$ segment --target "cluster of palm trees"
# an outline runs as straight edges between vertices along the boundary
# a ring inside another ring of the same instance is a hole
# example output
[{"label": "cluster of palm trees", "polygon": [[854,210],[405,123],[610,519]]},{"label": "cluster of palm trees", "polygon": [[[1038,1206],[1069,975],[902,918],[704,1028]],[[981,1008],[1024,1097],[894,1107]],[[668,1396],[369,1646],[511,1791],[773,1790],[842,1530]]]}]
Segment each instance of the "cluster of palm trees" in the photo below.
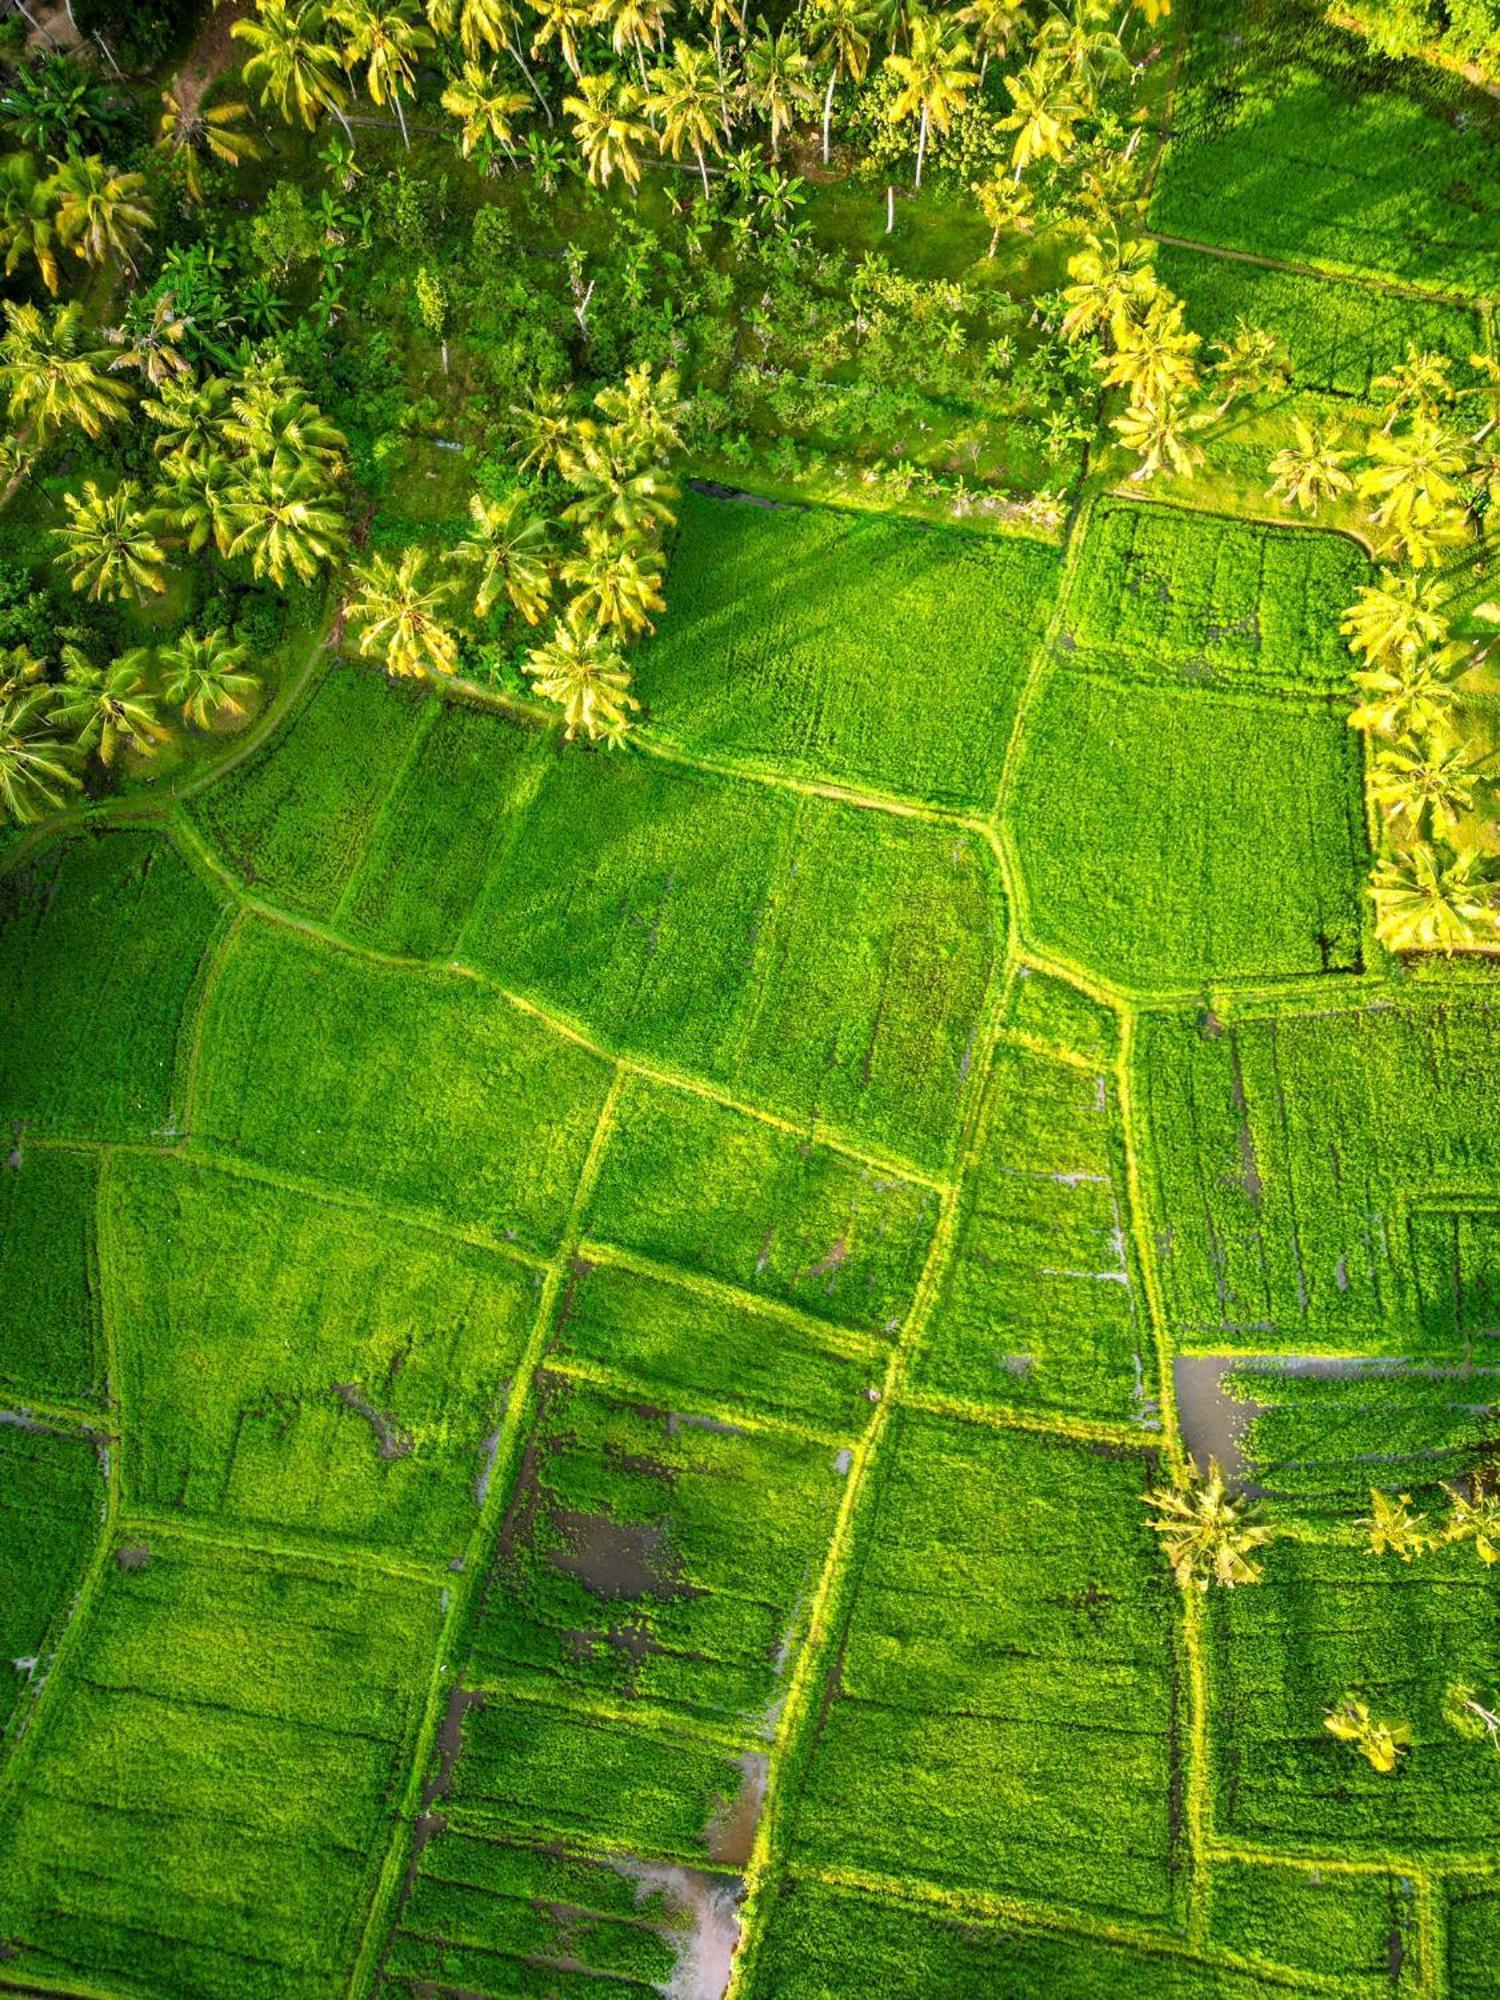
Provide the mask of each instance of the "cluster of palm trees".
[{"label": "cluster of palm trees", "polygon": [[52,161],[45,173],[32,153],[20,150],[0,157],[0,246],[9,276],[24,265],[34,267],[49,292],[56,297],[62,284],[59,251],[72,253],[93,267],[115,258],[131,266],[152,221],[151,206],[144,196],[145,176],[116,168],[99,155],[72,154]]},{"label": "cluster of palm trees", "polygon": [[[470,532],[446,553],[447,576],[420,547],[355,563],[346,611],[360,655],[378,659],[396,676],[447,677],[458,671],[458,638],[451,622],[461,585],[466,585],[479,619],[504,600],[532,628],[551,617],[559,584],[570,593],[522,664],[540,696],[561,708],[566,734],[613,746],[626,734],[635,703],[625,649],[664,607],[662,535],[672,523],[678,490],[665,465],[680,443],[678,381],[670,370],[656,378],[642,365],[594,398],[591,415],[574,416],[562,396],[546,392],[512,412],[522,468],[558,490],[562,503],[555,523],[529,493],[518,488],[499,498],[470,497]],[[577,540],[569,551],[557,530],[573,529]]]},{"label": "cluster of palm trees", "polygon": [[1145,480],[1164,468],[1185,477],[1203,463],[1203,436],[1244,398],[1279,386],[1286,378],[1286,356],[1276,336],[1243,320],[1209,360],[1200,359],[1201,337],[1186,325],[1184,304],[1158,279],[1153,262],[1155,246],[1149,239],[1122,238],[1117,228],[1105,227],[1088,235],[1083,248],[1069,260],[1061,331],[1067,340],[1093,342],[1092,360],[1106,388],[1124,390],[1127,406],[1111,420],[1120,442],[1138,458],[1132,479]]},{"label": "cluster of palm trees", "polygon": [[185,722],[206,731],[243,722],[260,681],[247,667],[248,646],[234,643],[221,627],[200,634],[188,631],[158,648],[135,647],[99,666],[76,642],[60,646],[60,677],[49,678],[46,663],[19,647],[0,657],[0,818],[28,824],[61,808],[81,784],[81,769],[93,758],[106,772],[115,766],[123,749],[143,759],[154,756],[168,736],[162,714],[175,708]]},{"label": "cluster of palm trees", "polygon": [[[1487,354],[1470,357],[1475,383],[1460,389],[1449,357],[1411,347],[1402,361],[1372,384],[1378,418],[1360,440],[1294,418],[1293,441],[1271,460],[1272,496],[1311,515],[1330,501],[1363,502],[1382,572],[1345,614],[1341,628],[1359,664],[1353,678],[1359,698],[1349,720],[1375,743],[1368,780],[1386,840],[1371,879],[1378,936],[1391,950],[1455,950],[1500,944],[1500,896],[1493,863],[1476,838],[1483,822],[1494,819],[1494,761],[1475,746],[1478,712],[1465,698],[1465,689],[1493,651],[1500,628],[1500,607],[1486,606],[1464,618],[1455,614],[1475,543],[1500,501],[1500,366]],[[1473,431],[1456,421],[1462,398],[1485,400],[1493,412]]]}]

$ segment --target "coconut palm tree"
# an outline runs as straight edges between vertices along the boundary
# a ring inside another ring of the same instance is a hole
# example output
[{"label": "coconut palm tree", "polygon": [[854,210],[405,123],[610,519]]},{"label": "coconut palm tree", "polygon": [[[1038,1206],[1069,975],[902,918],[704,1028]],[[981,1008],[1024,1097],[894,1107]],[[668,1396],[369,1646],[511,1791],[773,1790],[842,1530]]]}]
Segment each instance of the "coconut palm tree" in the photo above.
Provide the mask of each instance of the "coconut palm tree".
[{"label": "coconut palm tree", "polygon": [[1402,824],[1407,833],[1420,836],[1430,823],[1435,833],[1451,843],[1461,817],[1474,810],[1476,791],[1485,774],[1483,761],[1476,759],[1462,743],[1427,740],[1420,742],[1406,742],[1383,748],[1374,759],[1369,780],[1372,797],[1393,825]]},{"label": "coconut palm tree", "polygon": [[11,426],[33,425],[39,443],[45,443],[67,424],[76,424],[92,439],[125,412],[131,397],[130,388],[109,372],[116,357],[112,348],[96,344],[77,301],[44,312],[32,305],[5,301],[7,329],[0,341],[0,383],[8,389]]},{"label": "coconut palm tree", "polygon": [[56,239],[52,181],[39,176],[32,155],[21,152],[7,155],[0,162],[0,246],[4,251],[4,272],[11,277],[25,259],[35,265],[49,292],[55,296],[59,289],[59,270],[54,247]]},{"label": "coconut palm tree", "polygon": [[1457,700],[1453,682],[1453,665],[1445,650],[1394,654],[1352,675],[1364,698],[1350,713],[1350,725],[1397,742],[1409,736],[1426,737],[1448,726]]},{"label": "coconut palm tree", "polygon": [[609,421],[615,445],[642,461],[660,462],[683,446],[680,427],[685,407],[681,398],[678,372],[672,368],[664,369],[659,378],[654,378],[648,362],[629,368],[622,384],[605,386],[594,397],[594,407]]},{"label": "coconut palm tree", "polygon": [[795,122],[798,111],[812,108],[818,101],[811,80],[811,63],[790,21],[773,33],[763,21],[744,53],[746,98],[768,124],[773,162],[779,159],[780,138]]},{"label": "coconut palm tree", "polygon": [[563,564],[562,579],[576,589],[570,608],[580,617],[604,629],[614,629],[629,637],[654,628],[652,615],[666,609],[661,587],[662,561],[659,551],[639,543],[623,541],[596,526],[585,530],[583,551]]},{"label": "coconut palm tree", "polygon": [[1197,389],[1200,376],[1194,356],[1200,344],[1199,336],[1183,325],[1184,303],[1164,293],[1152,301],[1139,321],[1121,320],[1119,344],[1113,356],[1101,357],[1101,373],[1106,386],[1127,386],[1136,405],[1167,409]]},{"label": "coconut palm tree", "polygon": [[1073,85],[1084,107],[1092,109],[1107,81],[1129,78],[1131,66],[1116,32],[1107,25],[1107,13],[1092,0],[1076,0],[1068,12],[1056,6],[1039,30],[1031,46],[1038,61],[1059,71]]},{"label": "coconut palm tree", "polygon": [[1121,239],[1113,226],[1103,234],[1089,233],[1083,249],[1069,258],[1067,268],[1071,282],[1060,295],[1067,309],[1060,324],[1063,338],[1072,341],[1094,334],[1108,333],[1117,347],[1126,337],[1125,329],[1139,324],[1161,292],[1153,265],[1155,245],[1147,239]]},{"label": "coconut palm tree", "polygon": [[678,160],[687,149],[697,162],[706,200],[710,193],[705,154],[719,149],[728,131],[720,73],[707,49],[675,39],[669,62],[650,71],[653,93],[646,101],[647,112],[659,121],[660,150]]},{"label": "coconut palm tree", "polygon": [[164,110],[159,122],[157,148],[180,167],[189,199],[195,203],[202,201],[201,157],[208,156],[232,167],[260,156],[260,146],[250,133],[237,129],[248,114],[248,104],[238,100],[206,108],[199,104],[187,104],[170,88],[162,93]]},{"label": "coconut palm tree", "polygon": [[185,720],[202,731],[243,721],[248,713],[248,703],[259,687],[259,676],[244,669],[249,650],[246,644],[232,644],[224,628],[214,628],[200,636],[188,631],[160,651],[159,659],[164,672],[163,699],[179,707]]},{"label": "coconut palm tree", "polygon": [[503,594],[530,625],[539,624],[549,605],[552,587],[549,524],[535,512],[525,495],[515,492],[503,499],[490,501],[477,494],[470,496],[471,533],[453,549],[450,559],[476,571],[475,613],[484,618]]},{"label": "coconut palm tree", "polygon": [[226,378],[209,376],[200,382],[179,375],[161,383],[157,398],[143,400],[142,409],[160,429],[154,448],[163,460],[180,456],[194,461],[219,453],[223,442],[223,427],[230,410],[232,386]]},{"label": "coconut palm tree", "polygon": [[457,33],[468,65],[482,66],[485,55],[509,54],[520,69],[551,125],[554,121],[552,111],[523,55],[521,45],[521,12],[516,0],[427,0],[427,16],[437,36],[445,40]]},{"label": "coconut palm tree", "polygon": [[347,89],[339,73],[339,51],[322,33],[324,14],[319,0],[258,0],[255,17],[235,22],[230,33],[252,49],[241,70],[246,86],[259,91],[261,105],[273,104],[286,123],[300,122],[310,131],[328,110],[346,124]]},{"label": "coconut palm tree", "polygon": [[666,18],[673,10],[670,0],[605,0],[598,11],[598,18],[608,22],[611,45],[618,58],[634,55],[643,94],[650,89],[646,63],[646,51],[660,49],[665,39]]},{"label": "coconut palm tree", "polygon": [[351,573],[357,587],[346,607],[350,620],[360,627],[356,650],[364,657],[379,657],[393,677],[451,676],[457,669],[457,639],[440,616],[453,586],[445,579],[425,583],[426,552],[408,547],[397,561],[376,553],[367,564],[352,566]]},{"label": "coconut palm tree", "polygon": [[1229,341],[1218,343],[1207,370],[1218,400],[1213,414],[1221,418],[1240,398],[1271,392],[1286,385],[1288,362],[1285,347],[1277,335],[1240,317],[1236,321],[1235,330]]},{"label": "coconut palm tree", "polygon": [[900,87],[889,108],[892,120],[915,118],[920,122],[914,185],[920,189],[927,139],[934,128],[941,136],[949,131],[954,115],[965,108],[970,90],[979,80],[978,72],[967,67],[971,52],[969,44],[943,16],[914,10],[909,23],[909,46],[906,53],[892,52],[886,56],[884,67],[896,77]]},{"label": "coconut palm tree", "polygon": [[575,78],[582,76],[578,40],[594,23],[596,12],[595,0],[532,0],[532,4],[541,19],[530,43],[532,58],[539,58],[549,43],[555,42],[564,62]]},{"label": "coconut palm tree", "polygon": [[330,16],[345,38],[341,57],[347,72],[363,66],[366,92],[374,106],[384,107],[388,102],[395,112],[406,148],[411,148],[402,99],[415,91],[416,73],[423,55],[434,47],[434,37],[423,18],[419,0],[332,0]]},{"label": "coconut palm tree", "polygon": [[1353,490],[1353,477],[1346,469],[1352,455],[1342,448],[1342,432],[1336,427],[1317,432],[1299,414],[1292,419],[1294,442],[1274,455],[1269,464],[1272,481],[1268,494],[1286,506],[1294,505],[1302,512],[1315,513],[1320,505]]},{"label": "coconut palm tree", "polygon": [[65,644],[61,650],[63,681],[53,713],[56,722],[72,733],[75,746],[81,756],[96,753],[105,769],[112,768],[122,747],[146,757],[153,755],[167,734],[158,721],[156,698],[149,691],[146,671],[148,652],[139,647],[114,660],[108,668],[96,667],[77,645]]},{"label": "coconut palm tree", "polygon": [[1325,1728],[1338,1739],[1353,1746],[1379,1774],[1389,1774],[1395,1771],[1399,1757],[1412,1743],[1411,1726],[1404,1722],[1392,1723],[1376,1720],[1365,1703],[1349,1695],[1325,1714]]},{"label": "coconut palm tree", "polygon": [[534,392],[529,404],[509,406],[513,433],[520,455],[518,462],[521,470],[534,470],[544,473],[557,464],[560,455],[572,436],[575,420],[569,409],[566,396],[560,391],[545,389]]},{"label": "coconut palm tree", "polygon": [[1359,495],[1376,503],[1369,516],[1374,525],[1388,531],[1392,547],[1417,569],[1437,560],[1442,549],[1465,536],[1466,518],[1462,482],[1468,466],[1464,442],[1427,417],[1419,415],[1405,428],[1394,433],[1374,432],[1367,446],[1374,463],[1357,475]]},{"label": "coconut palm tree", "polygon": [[341,479],[346,468],[347,439],[341,430],[327,418],[283,360],[273,352],[247,364],[231,396],[229,412],[222,421],[221,431],[224,444],[288,473],[313,468],[328,480]]},{"label": "coconut palm tree", "polygon": [[584,528],[593,525],[609,528],[623,538],[648,539],[675,520],[673,505],[681,490],[667,471],[659,465],[646,464],[617,437],[586,419],[575,426],[572,440],[559,453],[559,471],[578,496],[563,511],[563,518]]},{"label": "coconut palm tree", "polygon": [[116,255],[134,271],[134,256],[153,220],[149,202],[144,199],[145,177],[140,173],[120,171],[98,156],[74,157],[54,162],[53,191],[56,204],[55,222],[59,240],[93,266]]},{"label": "coconut palm tree", "polygon": [[335,495],[316,466],[282,467],[270,461],[251,465],[235,480],[222,510],[228,541],[226,553],[230,558],[247,557],[254,573],[284,587],[292,574],[310,583],[323,563],[333,561],[342,553],[347,539],[344,519]]},{"label": "coconut palm tree", "polygon": [[68,523],[52,532],[60,544],[58,564],[70,576],[73,590],[86,591],[90,599],[136,597],[165,591],[165,554],[155,535],[138,481],[126,478],[107,494],[91,479],[85,482],[82,495],[64,494]]},{"label": "coconut palm tree", "polygon": [[1193,410],[1182,396],[1170,396],[1161,401],[1137,400],[1111,422],[1124,447],[1140,456],[1140,463],[1130,476],[1133,481],[1145,481],[1164,468],[1185,477],[1202,464],[1205,454],[1193,435],[1211,421],[1208,413]]},{"label": "coconut palm tree", "polygon": [[1409,341],[1404,360],[1387,372],[1375,377],[1371,383],[1372,400],[1381,397],[1382,429],[1388,434],[1398,422],[1409,415],[1435,421],[1442,406],[1452,402],[1455,392],[1451,376],[1452,363],[1448,356],[1420,349]]},{"label": "coconut palm tree", "polygon": [[197,454],[183,446],[163,459],[154,496],[154,515],[161,533],[170,540],[181,543],[190,555],[199,554],[211,540],[219,555],[227,558],[235,531],[231,511],[242,477],[229,458],[216,451]]},{"label": "coconut palm tree", "polygon": [[153,388],[160,389],[169,380],[191,375],[191,367],[181,348],[190,323],[176,308],[170,291],[158,295],[146,310],[134,310],[130,316],[137,324],[118,329],[116,336],[121,343],[121,350],[113,364],[115,368],[132,367],[138,369]]},{"label": "coconut palm tree", "polygon": [[482,68],[473,61],[466,62],[460,75],[448,83],[441,96],[442,107],[461,121],[460,151],[466,159],[482,141],[497,144],[514,159],[515,119],[527,104],[526,94],[510,90],[494,69]]},{"label": "coconut palm tree", "polygon": [[822,160],[826,167],[830,159],[832,105],[836,86],[846,77],[857,84],[863,80],[869,65],[877,15],[870,0],[812,0],[810,19],[816,61],[829,64],[829,75],[822,106]]},{"label": "coconut palm tree", "polygon": [[988,177],[973,188],[983,219],[991,226],[992,234],[986,254],[990,259],[996,255],[1002,234],[1009,233],[1029,237],[1036,233],[1035,190],[1015,180],[1002,164],[996,163]]},{"label": "coconut palm tree", "polygon": [[1369,891],[1376,908],[1376,932],[1381,943],[1393,953],[1433,949],[1451,953],[1473,947],[1483,939],[1495,936],[1495,892],[1487,861],[1471,848],[1456,856],[1443,855],[1426,843],[1418,843],[1402,853],[1384,856],[1373,871]]},{"label": "coconut palm tree", "polygon": [[1157,1513],[1148,1526],[1163,1537],[1163,1545],[1178,1586],[1206,1592],[1213,1582],[1227,1589],[1259,1581],[1262,1571],[1251,1552],[1273,1539],[1274,1529],[1255,1522],[1248,1502],[1230,1495],[1220,1465],[1211,1458],[1206,1478],[1197,1478],[1186,1488],[1168,1487],[1153,1489],[1144,1496],[1145,1504]]},{"label": "coconut palm tree", "polygon": [[522,665],[542,698],[561,706],[568,741],[580,734],[611,749],[621,743],[629,728],[629,714],[640,706],[630,694],[631,678],[615,636],[603,631],[571,608],[554,626],[548,640],[530,651]]},{"label": "coconut palm tree", "polygon": [[1436,580],[1420,575],[1384,574],[1379,583],[1363,587],[1355,604],[1344,613],[1339,629],[1349,642],[1351,651],[1371,665],[1431,650],[1447,637],[1447,624],[1439,609],[1440,595]]},{"label": "coconut palm tree", "polygon": [[573,118],[573,131],[585,159],[589,180],[606,187],[617,170],[632,189],[638,187],[644,167],[639,149],[650,136],[650,127],[636,115],[643,100],[638,89],[608,72],[580,77],[576,93],[563,98],[563,111]]},{"label": "coconut palm tree", "polygon": [[73,749],[56,735],[51,725],[58,691],[40,679],[41,666],[18,649],[9,655],[0,655],[0,814],[17,824],[33,823],[63,805],[66,791],[80,787],[80,779],[72,768]]},{"label": "coconut palm tree", "polygon": [[970,0],[956,11],[956,17],[970,32],[975,50],[980,58],[980,81],[983,82],[991,57],[1006,55],[1017,29],[1025,22],[1026,8],[1012,0]]},{"label": "coconut palm tree", "polygon": [[1011,160],[1016,179],[1037,160],[1048,159],[1061,163],[1069,157],[1076,143],[1075,128],[1086,112],[1071,83],[1053,63],[1033,62],[1003,80],[1014,107],[1000,123],[1000,129],[1016,131]]}]

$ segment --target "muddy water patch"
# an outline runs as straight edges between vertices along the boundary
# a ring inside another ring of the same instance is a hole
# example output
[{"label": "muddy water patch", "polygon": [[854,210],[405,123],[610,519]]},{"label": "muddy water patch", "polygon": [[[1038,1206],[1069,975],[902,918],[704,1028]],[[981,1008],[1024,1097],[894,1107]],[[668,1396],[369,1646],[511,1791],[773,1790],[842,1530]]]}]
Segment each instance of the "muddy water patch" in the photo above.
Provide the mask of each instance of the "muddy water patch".
[{"label": "muddy water patch", "polygon": [[677,1865],[645,1863],[620,1859],[613,1864],[637,1886],[638,1901],[654,1893],[661,1894],[673,1927],[668,1939],[677,1955],[672,1977],[660,1991],[666,2000],[722,2000],[730,1982],[733,1960],[740,1938],[740,1908],[744,1887],[738,1878],[727,1878]]},{"label": "muddy water patch", "polygon": [[768,1754],[760,1751],[746,1751],[737,1759],[742,1775],[739,1793],[733,1800],[720,1796],[716,1801],[705,1832],[711,1859],[724,1867],[743,1868],[749,1860],[765,1799],[769,1762]]},{"label": "muddy water patch", "polygon": [[345,1382],[334,1384],[334,1391],[343,1406],[366,1423],[375,1435],[378,1455],[382,1461],[391,1462],[410,1455],[416,1446],[412,1434],[368,1400],[356,1383]]},{"label": "muddy water patch", "polygon": [[1227,1393],[1224,1380],[1245,1363],[1239,1357],[1194,1355],[1176,1357],[1173,1362],[1173,1385],[1183,1442],[1201,1475],[1207,1476],[1210,1461],[1217,1462],[1230,1486],[1244,1492],[1259,1491],[1251,1485],[1244,1439],[1252,1423],[1269,1406]]}]

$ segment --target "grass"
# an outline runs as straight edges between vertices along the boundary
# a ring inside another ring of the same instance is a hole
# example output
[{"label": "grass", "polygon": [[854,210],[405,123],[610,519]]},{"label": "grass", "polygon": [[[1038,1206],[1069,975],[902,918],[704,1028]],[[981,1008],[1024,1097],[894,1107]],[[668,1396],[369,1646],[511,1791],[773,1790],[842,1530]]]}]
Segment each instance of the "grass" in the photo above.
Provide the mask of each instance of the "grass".
[{"label": "grass", "polygon": [[57,1433],[40,1425],[0,1424],[0,1741],[22,1719],[45,1677],[50,1653],[62,1630],[100,1528],[103,1487],[98,1449],[92,1438]]},{"label": "grass", "polygon": [[95,1402],[104,1386],[104,1358],[99,1322],[94,1236],[95,1164],[89,1157],[64,1151],[20,1148],[10,1167],[0,1172],[0,1395],[50,1403]]}]

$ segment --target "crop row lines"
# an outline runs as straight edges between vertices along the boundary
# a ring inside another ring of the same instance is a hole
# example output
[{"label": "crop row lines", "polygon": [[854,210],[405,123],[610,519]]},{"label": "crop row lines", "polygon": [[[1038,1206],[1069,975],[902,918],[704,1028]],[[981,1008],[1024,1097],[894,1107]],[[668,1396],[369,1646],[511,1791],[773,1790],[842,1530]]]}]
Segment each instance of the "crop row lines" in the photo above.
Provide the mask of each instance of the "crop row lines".
[{"label": "crop row lines", "polygon": [[392,1926],[416,1821],[427,1791],[427,1774],[460,1647],[468,1628],[469,1613],[487,1570],[492,1546],[504,1519],[517,1466],[537,1371],[549,1341],[557,1301],[574,1255],[584,1213],[607,1148],[624,1082],[624,1072],[617,1067],[604,1097],[574,1193],[560,1246],[547,1272],[528,1339],[514,1373],[483,1499],[466,1551],[464,1569],[453,1588],[408,1770],[408,1779],[369,1906],[347,1992],[355,2000],[371,1991],[377,1976],[385,1939]]},{"label": "crop row lines", "polygon": [[220,1549],[286,1565],[320,1564],[440,1589],[450,1588],[454,1580],[445,1563],[408,1561],[368,1544],[311,1531],[300,1534],[279,1524],[275,1532],[263,1533],[257,1527],[220,1519],[175,1513],[159,1508],[125,1505],[117,1523],[118,1538],[156,1536],[185,1542],[197,1547]]},{"label": "crop row lines", "polygon": [[[741,1405],[710,1400],[695,1392],[693,1396],[693,1416],[748,1434],[789,1438],[835,1450],[846,1447],[860,1434],[857,1429],[831,1430],[777,1415],[748,1411]],[[546,1353],[539,1364],[542,1372],[596,1388],[619,1399],[631,1399],[665,1411],[663,1384],[642,1375],[590,1361]]]}]

